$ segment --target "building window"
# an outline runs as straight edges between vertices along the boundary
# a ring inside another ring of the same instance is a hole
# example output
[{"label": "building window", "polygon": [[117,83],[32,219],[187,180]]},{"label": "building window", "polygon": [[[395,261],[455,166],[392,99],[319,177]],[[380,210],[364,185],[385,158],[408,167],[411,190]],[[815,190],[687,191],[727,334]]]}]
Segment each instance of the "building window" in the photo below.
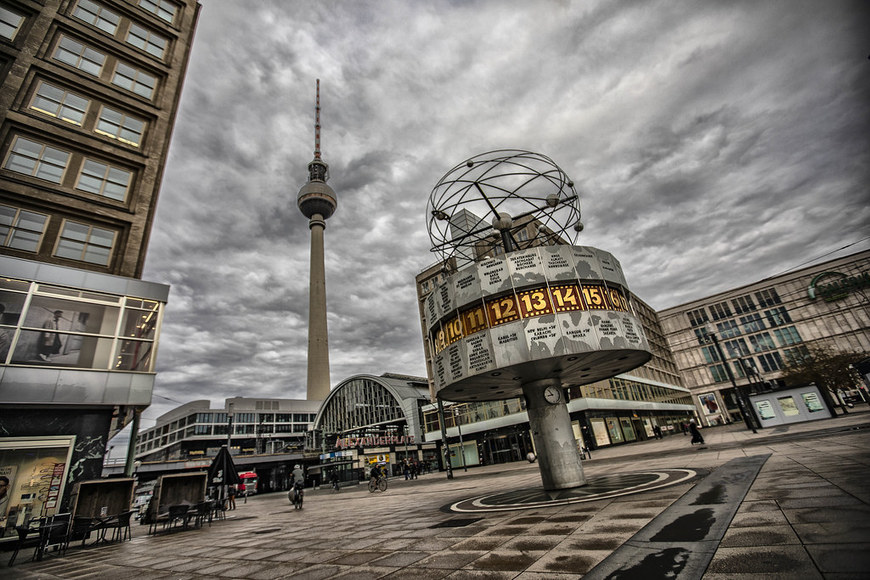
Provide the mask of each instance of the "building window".
[{"label": "building window", "polygon": [[75,94],[45,82],[40,82],[30,107],[32,109],[78,126],[81,126],[90,103],[88,99]]},{"label": "building window", "polygon": [[5,247],[30,252],[37,252],[39,244],[49,217],[46,215],[24,210],[10,206],[0,205],[0,243]]},{"label": "building window", "polygon": [[722,382],[729,380],[724,364],[717,364],[709,367],[714,382]]},{"label": "building window", "polygon": [[141,120],[104,106],[101,111],[95,130],[98,133],[120,141],[127,144],[138,147],[141,143],[145,127],[145,122]]},{"label": "building window", "polygon": [[765,315],[768,321],[769,326],[772,327],[780,326],[784,324],[791,323],[792,321],[785,307],[780,307],[765,312]]},{"label": "building window", "polygon": [[729,306],[727,302],[722,302],[720,303],[711,305],[710,310],[712,314],[713,320],[719,320],[733,316]]},{"label": "building window", "polygon": [[770,353],[766,353],[758,355],[758,359],[764,371],[769,372],[780,370],[783,366],[781,357],[778,352],[774,352]]},{"label": "building window", "polygon": [[702,351],[706,362],[709,363],[718,362],[720,359],[717,350],[713,347],[702,347]]},{"label": "building window", "polygon": [[769,333],[766,332],[761,334],[749,337],[750,344],[752,345],[754,352],[759,352],[767,350],[772,350],[776,348],[772,339]]},{"label": "building window", "polygon": [[749,295],[746,295],[732,300],[732,304],[734,308],[735,313],[739,314],[744,313],[755,310],[756,306]]},{"label": "building window", "polygon": [[144,28],[135,23],[132,23],[126,42],[160,59],[163,59],[168,42],[165,38]]},{"label": "building window", "polygon": [[803,342],[798,332],[794,326],[791,326],[780,329],[775,329],[774,334],[781,347],[782,346],[787,346]]},{"label": "building window", "polygon": [[102,54],[68,37],[62,37],[53,58],[59,61],[70,65],[82,71],[95,76],[99,76],[106,57]]},{"label": "building window", "polygon": [[116,235],[113,231],[71,221],[64,221],[55,256],[107,266],[111,257]]},{"label": "building window", "polygon": [[93,25],[111,35],[115,35],[120,18],[117,14],[108,9],[104,6],[90,0],[79,0],[78,4],[73,12],[73,16],[89,24]]},{"label": "building window", "polygon": [[43,179],[57,184],[61,182],[66,167],[70,158],[70,153],[30,140],[21,137],[17,137],[4,167],[9,170]]},{"label": "building window", "polygon": [[783,350],[783,352],[789,364],[795,364],[800,362],[806,359],[809,355],[809,350],[806,346],[802,345],[797,347]]},{"label": "building window", "polygon": [[749,351],[743,338],[733,340],[724,342],[724,344],[730,357],[736,358],[749,355]]},{"label": "building window", "polygon": [[129,171],[125,170],[92,160],[85,160],[76,188],[84,191],[123,202],[126,198],[132,175]]},{"label": "building window", "polygon": [[728,338],[732,338],[740,335],[741,333],[737,321],[733,320],[727,321],[721,323],[717,323],[717,329],[721,338],[725,339]]},{"label": "building window", "polygon": [[745,317],[740,317],[740,322],[743,326],[745,333],[751,333],[760,331],[765,329],[764,323],[760,314],[755,313]]},{"label": "building window", "polygon": [[705,325],[709,320],[707,313],[705,309],[701,308],[701,309],[686,312],[692,327],[697,327]]},{"label": "building window", "polygon": [[145,10],[154,14],[166,22],[172,23],[179,7],[173,2],[166,0],[138,0],[136,3]]},{"label": "building window", "polygon": [[758,302],[761,307],[768,307],[783,303],[782,302],[775,289],[771,288],[754,293]]},{"label": "building window", "polygon": [[112,79],[112,83],[122,88],[149,99],[153,97],[157,82],[155,77],[119,61]]},{"label": "building window", "polygon": [[0,6],[0,36],[9,40],[13,40],[25,19],[23,15],[13,11],[4,6]]}]

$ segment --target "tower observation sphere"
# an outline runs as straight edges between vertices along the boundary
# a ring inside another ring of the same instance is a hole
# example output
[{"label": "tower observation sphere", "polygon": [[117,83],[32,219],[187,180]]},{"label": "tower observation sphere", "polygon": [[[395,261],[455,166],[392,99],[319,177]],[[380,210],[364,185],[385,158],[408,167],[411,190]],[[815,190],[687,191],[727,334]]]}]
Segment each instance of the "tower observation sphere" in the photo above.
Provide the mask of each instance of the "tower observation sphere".
[{"label": "tower observation sphere", "polygon": [[320,220],[328,219],[334,212],[337,206],[337,200],[336,195],[332,188],[326,183],[329,177],[328,164],[321,159],[320,142],[320,115],[319,82],[318,78],[316,93],[315,122],[315,144],[314,159],[308,164],[309,176],[309,181],[301,187],[297,197],[297,204],[302,214],[310,220],[318,216]]}]

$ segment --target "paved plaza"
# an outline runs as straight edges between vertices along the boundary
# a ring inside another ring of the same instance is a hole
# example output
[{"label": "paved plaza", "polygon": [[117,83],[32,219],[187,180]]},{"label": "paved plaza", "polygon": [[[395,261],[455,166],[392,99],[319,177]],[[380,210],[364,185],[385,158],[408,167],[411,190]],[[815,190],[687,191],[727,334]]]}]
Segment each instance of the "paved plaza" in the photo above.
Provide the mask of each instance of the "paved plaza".
[{"label": "paved plaza", "polygon": [[[22,552],[14,568],[3,568],[3,578],[128,578],[132,580],[222,578],[267,579],[378,578],[427,580],[441,578],[543,579],[608,578],[614,580],[669,578],[738,579],[867,579],[870,575],[870,408],[865,404],[848,415],[810,423],[764,429],[755,434],[738,424],[702,430],[707,444],[693,447],[683,434],[594,452],[584,464],[585,474],[605,495],[543,494],[538,466],[525,462],[457,470],[452,481],[439,472],[408,481],[392,478],[387,492],[371,494],[362,485],[335,493],[327,489],[308,491],[303,511],[294,511],[283,492],[253,497],[210,527],[147,536],[147,526],[134,526],[132,542],[71,549],[63,556],[48,554],[42,562],[30,562],[30,553]],[[611,493],[600,485],[613,481],[638,482],[639,493]]]}]

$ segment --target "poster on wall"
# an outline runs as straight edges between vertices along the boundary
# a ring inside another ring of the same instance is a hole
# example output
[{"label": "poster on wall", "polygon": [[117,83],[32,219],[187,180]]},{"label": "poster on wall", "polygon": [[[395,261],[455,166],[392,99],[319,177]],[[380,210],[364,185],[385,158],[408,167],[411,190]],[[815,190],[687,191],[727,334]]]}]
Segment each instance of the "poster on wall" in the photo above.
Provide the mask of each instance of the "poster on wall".
[{"label": "poster on wall", "polygon": [[823,411],[824,409],[820,400],[817,393],[811,392],[813,393],[803,393],[802,398],[805,405],[810,413]]},{"label": "poster on wall", "polygon": [[758,401],[755,403],[759,418],[762,420],[769,420],[775,418],[775,413],[771,404],[770,401],[765,400],[761,401]]},{"label": "poster on wall", "polygon": [[799,415],[799,411],[794,400],[792,396],[778,397],[778,401],[783,414],[787,417]]},{"label": "poster on wall", "polygon": [[703,394],[698,397],[701,407],[707,415],[715,414],[719,412],[718,404],[714,393],[706,393],[708,394]]},{"label": "poster on wall", "polygon": [[4,533],[7,527],[7,516],[10,505],[11,489],[15,482],[15,477],[17,470],[17,466],[13,465],[0,466],[0,536],[5,535]]},{"label": "poster on wall", "polygon": [[593,429],[593,433],[595,438],[596,446],[599,447],[610,445],[610,440],[608,435],[606,426],[603,419],[599,418],[593,418],[589,420]]}]

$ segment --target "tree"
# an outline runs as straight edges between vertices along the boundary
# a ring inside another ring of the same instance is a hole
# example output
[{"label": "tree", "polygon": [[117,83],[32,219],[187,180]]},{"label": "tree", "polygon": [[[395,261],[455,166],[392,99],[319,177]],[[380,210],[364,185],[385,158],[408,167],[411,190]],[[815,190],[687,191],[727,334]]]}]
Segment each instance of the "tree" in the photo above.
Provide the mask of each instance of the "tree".
[{"label": "tree", "polygon": [[866,353],[852,353],[836,351],[827,346],[814,346],[807,348],[803,354],[792,358],[782,369],[782,380],[789,386],[795,386],[813,383],[818,387],[832,415],[835,400],[844,413],[848,413],[839,399],[833,396],[838,389],[847,390],[852,389],[861,382],[860,376],[852,365],[856,364],[866,358]]}]

